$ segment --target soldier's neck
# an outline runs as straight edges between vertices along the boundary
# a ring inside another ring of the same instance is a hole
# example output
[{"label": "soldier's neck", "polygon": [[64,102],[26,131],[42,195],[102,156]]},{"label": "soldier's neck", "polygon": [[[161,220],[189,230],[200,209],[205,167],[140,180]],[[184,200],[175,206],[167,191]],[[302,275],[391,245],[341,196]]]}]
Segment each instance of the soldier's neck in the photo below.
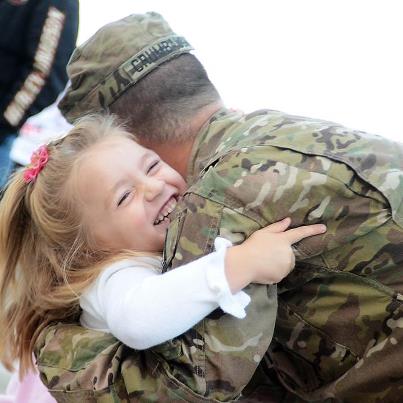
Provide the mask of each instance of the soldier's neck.
[{"label": "soldier's neck", "polygon": [[210,118],[216,112],[223,107],[222,102],[218,101],[217,103],[211,104],[200,110],[192,120],[190,126],[190,130],[187,135],[188,140],[175,143],[156,143],[152,142],[142,143],[146,147],[150,148],[160,155],[162,159],[176,170],[186,179],[187,175],[194,142],[197,135],[202,127]]},{"label": "soldier's neck", "polygon": [[189,162],[194,141],[193,138],[191,141],[183,142],[179,144],[163,143],[165,144],[147,144],[147,147],[150,148],[160,155],[163,160],[177,171],[186,179],[188,167]]}]

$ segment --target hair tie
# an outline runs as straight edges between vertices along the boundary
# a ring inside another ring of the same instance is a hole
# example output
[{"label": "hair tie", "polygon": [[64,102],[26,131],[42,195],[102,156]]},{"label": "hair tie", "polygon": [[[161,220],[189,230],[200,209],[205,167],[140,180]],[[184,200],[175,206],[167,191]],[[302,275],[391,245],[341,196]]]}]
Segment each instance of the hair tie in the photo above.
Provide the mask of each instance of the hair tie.
[{"label": "hair tie", "polygon": [[46,145],[43,145],[33,152],[31,158],[31,162],[29,166],[25,170],[23,176],[25,182],[28,183],[34,181],[47,163],[49,159],[48,149]]}]

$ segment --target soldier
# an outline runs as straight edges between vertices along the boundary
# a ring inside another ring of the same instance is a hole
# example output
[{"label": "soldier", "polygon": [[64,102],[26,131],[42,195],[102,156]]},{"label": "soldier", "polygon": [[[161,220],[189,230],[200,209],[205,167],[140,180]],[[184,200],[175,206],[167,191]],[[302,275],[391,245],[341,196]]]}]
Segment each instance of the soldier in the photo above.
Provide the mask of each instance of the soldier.
[{"label": "soldier", "polygon": [[[403,205],[403,149],[400,144],[346,128],[334,123],[288,115],[277,111],[265,110],[247,114],[226,109],[200,63],[190,52],[191,48],[185,39],[174,34],[162,17],[155,13],[133,15],[104,27],[74,53],[68,67],[71,85],[59,107],[70,122],[87,113],[106,110],[117,114],[126,122],[141,144],[152,148],[186,177],[189,188],[173,214],[165,245],[165,264],[167,271],[210,252],[218,233],[237,244],[259,228],[290,215],[295,226],[323,222],[328,228],[327,234],[304,240],[296,245],[296,269],[278,287],[253,285],[246,289],[252,299],[245,320],[237,320],[217,311],[181,336],[152,350],[141,352],[131,350],[109,335],[82,329],[76,324],[54,324],[43,331],[35,346],[42,379],[59,401],[225,401],[239,399],[246,401],[337,401],[352,402],[399,401],[403,388]],[[276,327],[273,339],[270,329],[277,312]]]}]

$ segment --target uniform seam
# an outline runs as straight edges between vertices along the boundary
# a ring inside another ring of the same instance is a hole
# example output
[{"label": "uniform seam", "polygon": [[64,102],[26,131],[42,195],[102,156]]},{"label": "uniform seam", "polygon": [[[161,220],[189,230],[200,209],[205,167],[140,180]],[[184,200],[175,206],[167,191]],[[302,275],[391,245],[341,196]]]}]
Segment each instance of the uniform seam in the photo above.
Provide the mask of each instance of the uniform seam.
[{"label": "uniform seam", "polygon": [[[193,194],[206,200],[208,200],[220,205],[222,210],[225,208],[234,212],[256,223],[260,228],[265,225],[267,225],[266,220],[261,220],[265,222],[263,224],[261,223],[256,219],[243,212],[240,212],[235,209],[237,208],[232,207],[225,203],[221,201],[206,195],[200,192],[192,190],[193,191],[186,193],[189,194]],[[226,197],[232,200],[236,200],[230,195],[226,195]],[[247,211],[252,211],[253,213],[252,209]]]},{"label": "uniform seam", "polygon": [[[214,161],[218,160],[218,164],[215,164],[213,168],[215,170],[221,159],[221,158],[226,157],[230,158],[233,154],[241,152],[242,148],[260,148],[269,147],[293,151],[295,153],[303,155],[309,155],[313,157],[322,157],[334,162],[342,163],[355,174],[354,175],[380,193],[385,200],[387,206],[391,208],[390,202],[383,192],[372,185],[366,177],[362,176],[351,166],[349,162],[343,159],[335,158],[325,154],[311,154],[313,153],[299,151],[292,148],[268,144],[254,144],[253,146],[236,148],[238,149],[233,149],[228,152],[218,156]],[[316,170],[309,170],[302,167],[297,168],[307,173],[316,173],[328,177],[341,184],[342,184],[353,193],[375,201],[381,204],[385,203],[370,196],[357,191],[351,188],[351,186],[346,182],[342,181],[336,177],[327,173],[320,172]],[[198,194],[203,197],[217,202],[221,204],[225,203],[201,194],[196,191],[192,190],[193,193]],[[284,161],[279,160],[276,162],[279,162],[290,167],[295,167]],[[226,197],[232,200],[236,200],[231,195],[225,194]],[[245,210],[249,212],[254,210]]]},{"label": "uniform seam", "polygon": [[[204,252],[208,252],[208,245],[209,241],[212,237],[216,237],[219,229],[221,225],[223,213],[223,206],[219,204],[220,208],[217,212],[216,216],[213,217],[209,226],[209,231],[204,247]],[[202,347],[203,361],[203,371],[202,377],[204,381],[204,393],[208,392],[207,391],[207,380],[206,382],[207,374],[207,362],[205,346],[206,345],[205,332],[206,332],[205,325],[206,318],[204,318],[202,322],[203,330],[203,343]]]},{"label": "uniform seam", "polygon": [[[263,219],[259,219],[252,209],[248,209],[244,208],[242,212],[241,212],[235,207],[230,206],[231,202],[235,204],[239,203],[233,196],[229,194],[225,194],[225,198],[229,200],[229,204],[215,198],[214,194],[207,195],[197,190],[193,190],[187,194],[193,194],[198,196],[206,200],[208,200],[220,205],[225,208],[247,219],[252,221],[257,224],[259,228],[261,228],[269,224],[269,222]],[[350,187],[347,183],[340,180],[332,176],[321,173],[316,171],[308,170],[302,168],[300,169],[308,173],[315,173],[326,176],[330,178],[339,184],[343,185],[350,191],[354,194],[364,198],[369,199],[383,206],[387,209],[391,210],[392,208],[389,201],[386,197],[381,191],[377,190],[382,196],[385,200],[384,202],[367,195],[361,193],[356,191]],[[360,237],[367,235],[370,232],[360,235]],[[300,251],[304,253],[304,249]],[[392,219],[392,214],[390,214],[390,215]],[[370,187],[372,185],[369,183]],[[292,166],[287,164],[288,166]]]},{"label": "uniform seam", "polygon": [[[157,365],[156,369],[158,373],[164,375],[166,381],[163,383],[167,386],[173,385],[173,386],[177,387],[185,393],[193,397],[198,399],[198,401],[214,402],[218,402],[218,400],[209,398],[210,397],[205,397],[200,394],[193,391],[190,387],[183,383],[174,376],[170,374],[165,370],[163,366]],[[184,397],[177,393],[174,389],[170,389],[170,391],[180,398],[183,401],[188,401]]]},{"label": "uniform seam", "polygon": [[[290,147],[286,147],[275,145],[270,145],[273,147],[286,150],[291,150],[296,153],[306,155],[313,157],[322,157],[326,158],[331,161],[341,163],[343,164],[354,173],[353,177],[354,176],[358,177],[362,181],[369,185],[379,193],[380,193],[385,200],[387,205],[391,208],[389,201],[382,191],[377,188],[364,176],[360,175],[359,171],[355,170],[347,159],[340,158],[336,156],[331,156],[328,154],[317,154],[306,152],[299,151],[295,149]],[[326,172],[327,173],[320,172],[316,170],[309,170],[302,167],[298,167],[298,169],[308,173],[314,173],[322,175],[330,178],[339,183],[344,185],[353,193],[362,197],[368,198],[377,202],[381,204],[385,203],[366,194],[359,192],[355,190],[346,182],[341,181],[340,179]],[[282,161],[278,161],[290,167],[294,167],[287,163]],[[257,144],[259,145],[254,145],[254,147],[264,147],[264,144]]]}]

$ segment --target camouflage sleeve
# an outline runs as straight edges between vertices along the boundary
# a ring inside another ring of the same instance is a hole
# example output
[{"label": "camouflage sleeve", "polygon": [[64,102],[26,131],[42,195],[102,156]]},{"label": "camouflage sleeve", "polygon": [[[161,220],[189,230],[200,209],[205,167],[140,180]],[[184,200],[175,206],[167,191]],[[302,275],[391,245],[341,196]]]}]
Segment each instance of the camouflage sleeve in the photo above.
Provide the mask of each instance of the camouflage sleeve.
[{"label": "camouflage sleeve", "polygon": [[[201,195],[231,208],[234,212],[231,217],[238,215],[254,221],[254,227],[242,225],[229,227],[229,233],[243,233],[245,237],[255,230],[288,216],[292,218],[292,227],[320,223],[327,224],[327,234],[304,239],[295,246],[298,261],[315,258],[321,256],[321,264],[332,266],[335,256],[330,253],[340,246],[348,244],[379,227],[392,218],[392,213],[387,198],[369,183],[361,179],[354,168],[345,163],[321,156],[307,154],[281,148],[266,146],[255,146],[227,155],[212,169],[208,170],[203,179],[203,186],[195,191]],[[228,224],[220,223],[221,234],[226,236]],[[218,190],[225,189],[225,193]]]},{"label": "camouflage sleeve", "polygon": [[195,393],[192,389],[187,386],[193,378],[192,374],[187,372],[187,367],[181,365],[182,350],[180,344],[174,341],[161,346],[162,356],[157,348],[153,350],[136,351],[129,348],[109,334],[85,329],[76,324],[68,324],[58,323],[47,327],[41,334],[36,344],[35,354],[41,379],[51,394],[58,402],[73,403],[113,402],[117,403],[126,402],[192,402],[217,401]]}]

